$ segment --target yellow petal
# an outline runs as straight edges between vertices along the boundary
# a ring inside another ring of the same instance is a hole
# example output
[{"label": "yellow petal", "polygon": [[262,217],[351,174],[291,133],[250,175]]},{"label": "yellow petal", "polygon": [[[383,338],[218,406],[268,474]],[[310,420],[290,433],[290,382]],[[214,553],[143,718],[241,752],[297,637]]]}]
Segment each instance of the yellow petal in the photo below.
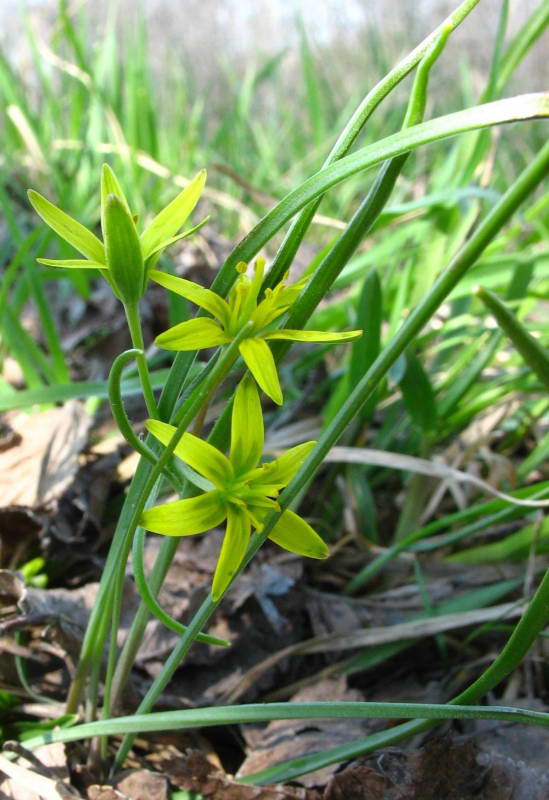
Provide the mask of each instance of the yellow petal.
[{"label": "yellow petal", "polygon": [[230,583],[241,564],[244,558],[250,538],[251,524],[244,510],[229,505],[227,513],[227,528],[214,576],[212,588],[212,598],[215,602],[220,598]]},{"label": "yellow petal", "polygon": [[[305,459],[314,447],[317,442],[311,441],[296,446],[286,451],[283,455],[271,462],[264,465],[253,473],[253,486],[258,488],[264,483],[270,486],[274,485],[280,488],[287,485],[296,473]],[[257,473],[257,479],[254,478]]]},{"label": "yellow petal", "polygon": [[248,368],[262,390],[278,405],[282,405],[283,401],[283,397],[274,360],[271,352],[267,344],[262,339],[252,338],[248,338],[241,342],[239,349],[242,356]]},{"label": "yellow petal", "polygon": [[159,347],[170,350],[183,351],[189,351],[221,345],[230,341],[216,321],[209,318],[198,317],[178,324],[156,337],[155,344]]},{"label": "yellow petal", "polygon": [[228,305],[221,297],[214,292],[188,280],[164,273],[158,270],[150,270],[149,277],[153,280],[169,290],[176,293],[204,309],[214,316],[224,327],[228,322],[230,311]]},{"label": "yellow petal", "polygon": [[321,538],[305,520],[290,510],[285,510],[268,537],[277,544],[285,549],[303,556],[320,559],[328,557],[329,553],[328,547]]},{"label": "yellow petal", "polygon": [[[232,465],[228,458],[209,443],[189,433],[184,433],[174,451],[175,455],[218,487],[223,488],[231,481],[234,476]],[[164,445],[168,445],[176,429],[175,427],[157,420],[148,419],[146,423],[147,430]]]},{"label": "yellow petal", "polygon": [[170,536],[181,536],[198,534],[209,530],[220,524],[226,516],[226,509],[218,491],[213,491],[196,497],[188,498],[152,508],[144,511],[139,524],[147,530],[157,533]]},{"label": "yellow petal", "polygon": [[262,453],[264,441],[264,431],[263,418],[259,396],[255,383],[250,377],[246,377],[238,386],[232,413],[230,458],[236,474],[240,475],[253,469],[258,463]]},{"label": "yellow petal", "polygon": [[318,331],[298,330],[280,329],[264,334],[262,338],[269,340],[290,340],[304,342],[331,342],[350,341],[358,338],[364,333],[360,330],[356,330],[347,332],[332,332]]}]

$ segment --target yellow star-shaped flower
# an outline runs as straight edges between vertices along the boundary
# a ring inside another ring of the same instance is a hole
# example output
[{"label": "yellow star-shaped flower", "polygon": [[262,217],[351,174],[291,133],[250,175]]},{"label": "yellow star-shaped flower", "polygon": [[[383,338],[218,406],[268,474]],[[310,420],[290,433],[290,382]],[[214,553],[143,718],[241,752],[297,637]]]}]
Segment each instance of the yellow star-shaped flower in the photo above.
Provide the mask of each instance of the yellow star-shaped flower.
[{"label": "yellow star-shaped flower", "polygon": [[[258,392],[254,382],[248,377],[241,382],[237,390],[232,414],[231,445],[229,458],[210,444],[189,433],[184,434],[174,453],[186,464],[210,482],[212,489],[199,496],[180,500],[146,510],[141,517],[140,525],[149,531],[170,536],[184,536],[205,532],[227,520],[226,532],[215,572],[211,595],[215,601],[223,594],[242,562],[248,546],[252,528],[260,533],[266,516],[273,510],[281,510],[276,500],[281,489],[289,483],[314,445],[313,441],[295,446],[273,461],[259,465],[264,443],[264,427]],[[314,558],[326,558],[329,554],[327,546],[309,524],[291,510],[284,510],[268,537],[280,546],[295,553]],[[148,420],[147,428],[163,445],[167,445],[176,429],[171,425],[155,420]]]},{"label": "yellow star-shaped flower", "polygon": [[288,286],[283,281],[273,289],[266,289],[264,298],[258,303],[258,298],[263,280],[265,260],[260,258],[256,262],[252,280],[245,275],[246,264],[242,262],[236,267],[241,274],[230,291],[226,301],[214,292],[187,280],[154,270],[150,271],[150,278],[170,290],[184,297],[208,312],[212,317],[197,317],[174,326],[158,336],[154,343],[165,349],[183,351],[213,347],[230,342],[248,321],[254,322],[250,335],[241,342],[238,349],[248,368],[263,391],[277,404],[282,404],[283,396],[274,360],[267,341],[272,340],[289,340],[305,342],[333,342],[350,341],[360,337],[363,331],[357,330],[343,333],[305,330],[269,329],[270,325],[291,307],[306,283],[306,279]]}]

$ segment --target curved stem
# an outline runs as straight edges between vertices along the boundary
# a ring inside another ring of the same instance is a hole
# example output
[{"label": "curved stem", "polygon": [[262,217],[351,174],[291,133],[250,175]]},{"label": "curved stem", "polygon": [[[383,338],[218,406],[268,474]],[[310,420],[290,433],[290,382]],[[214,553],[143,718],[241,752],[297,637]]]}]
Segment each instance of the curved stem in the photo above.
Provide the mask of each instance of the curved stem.
[{"label": "curved stem", "polygon": [[[132,448],[155,466],[158,460],[158,455],[143,441],[135,433],[125,410],[122,394],[121,383],[123,370],[128,363],[135,360],[139,365],[139,360],[144,356],[143,351],[135,348],[123,352],[116,357],[111,367],[108,380],[108,395],[112,413],[119,430]],[[168,466],[165,471],[165,475],[177,491],[181,489],[182,481],[172,468]]]},{"label": "curved stem", "polygon": [[[137,588],[142,599],[150,613],[158,619],[169,629],[180,635],[184,635],[188,630],[187,626],[180,623],[164,611],[157,601],[150,588],[145,575],[143,559],[144,553],[145,533],[142,528],[138,528],[134,536],[132,548],[132,568]],[[199,642],[225,647],[229,647],[231,642],[201,633],[195,639]]]},{"label": "curved stem", "polygon": [[135,348],[137,364],[144,397],[149,415],[154,418],[158,418],[158,410],[148,370],[140,319],[138,305],[124,305],[124,307],[133,347]]},{"label": "curved stem", "polygon": [[[237,355],[240,342],[249,335],[254,324],[250,322],[244,326],[232,342],[222,349],[214,367],[199,387],[186,399],[180,410],[180,421],[169,443],[163,450],[155,466],[151,472],[133,508],[131,517],[126,528],[124,540],[122,547],[121,560],[125,565],[128,557],[134,535],[139,525],[140,519],[156,483],[172,456],[181,438],[209,395],[213,386],[217,386],[231,367]],[[117,697],[122,684],[113,680],[112,693]],[[125,680],[125,675],[121,675],[121,680]]]}]

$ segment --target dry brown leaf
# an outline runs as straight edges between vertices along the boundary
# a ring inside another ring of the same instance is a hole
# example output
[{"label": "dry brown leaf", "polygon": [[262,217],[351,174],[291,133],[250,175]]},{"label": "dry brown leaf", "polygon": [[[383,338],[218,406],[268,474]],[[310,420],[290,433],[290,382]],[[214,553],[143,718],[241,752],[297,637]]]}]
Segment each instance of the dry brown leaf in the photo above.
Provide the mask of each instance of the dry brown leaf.
[{"label": "dry brown leaf", "polygon": [[64,745],[60,743],[53,743],[37,748],[28,758],[20,757],[15,761],[10,761],[4,756],[0,754],[0,772],[10,777],[0,781],[0,800],[72,800],[81,796],[68,785],[69,778]]},{"label": "dry brown leaf", "polygon": [[123,795],[134,800],[167,800],[168,796],[168,782],[165,776],[146,769],[134,769],[118,775],[114,783],[115,789]]},{"label": "dry brown leaf", "polygon": [[72,399],[61,407],[31,414],[18,413],[10,416],[5,420],[18,439],[12,446],[0,452],[0,473],[2,477],[2,506],[16,505],[34,508],[59,497],[71,482],[78,468],[78,456],[86,443],[90,419],[82,404]]}]

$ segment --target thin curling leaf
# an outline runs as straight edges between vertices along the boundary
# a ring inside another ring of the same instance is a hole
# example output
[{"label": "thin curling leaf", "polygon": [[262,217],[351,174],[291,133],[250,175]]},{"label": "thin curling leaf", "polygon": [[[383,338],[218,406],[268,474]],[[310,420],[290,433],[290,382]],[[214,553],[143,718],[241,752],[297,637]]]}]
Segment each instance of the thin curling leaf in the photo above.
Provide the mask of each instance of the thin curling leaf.
[{"label": "thin curling leaf", "polygon": [[219,525],[226,518],[226,510],[218,491],[214,490],[197,497],[188,498],[152,508],[143,512],[140,522],[141,526],[150,531],[164,535],[177,537],[202,533]]},{"label": "thin curling leaf", "polygon": [[212,587],[212,598],[214,602],[222,596],[234,577],[244,558],[250,538],[251,528],[249,518],[244,510],[233,505],[229,510],[227,516],[227,526],[214,576]]},{"label": "thin curling leaf", "polygon": [[346,332],[333,332],[317,331],[299,330],[281,329],[264,334],[262,338],[268,340],[291,340],[291,341],[324,343],[350,341],[355,340],[362,336],[362,330],[358,330]]},{"label": "thin curling leaf", "polygon": [[323,559],[329,556],[328,546],[306,521],[290,510],[285,510],[267,537],[273,541],[281,547],[297,554],[313,558]]},{"label": "thin curling leaf", "polygon": [[141,236],[141,243],[145,259],[156,251],[159,245],[176,234],[192,212],[200,197],[206,180],[206,170],[201,170],[185,189],[156,216]]},{"label": "thin curling leaf", "polygon": [[221,297],[211,290],[204,288],[191,281],[156,270],[152,270],[148,273],[150,278],[165,288],[176,293],[207,311],[218,320],[223,325],[228,323],[230,312],[229,307],[225,301]]},{"label": "thin curling leaf", "polygon": [[106,201],[104,222],[105,226],[104,234],[108,269],[112,280],[117,289],[124,304],[130,306],[136,306],[143,293],[145,268],[138,234],[132,217],[123,201],[115,194],[110,194]]},{"label": "thin curling leaf", "polygon": [[155,344],[159,347],[170,350],[183,351],[190,351],[222,345],[230,341],[217,322],[212,319],[203,317],[198,317],[178,324],[156,337]]},{"label": "thin curling leaf", "polygon": [[278,405],[282,405],[283,401],[283,396],[273,356],[267,344],[263,339],[253,338],[243,340],[239,347],[240,352],[248,368],[263,391]]},{"label": "thin curling leaf", "polygon": [[230,457],[237,475],[251,470],[259,461],[262,453],[264,441],[264,429],[262,411],[258,393],[253,383],[249,378],[245,378],[239,385],[236,394],[232,416]]},{"label": "thin curling leaf", "polygon": [[53,204],[39,193],[30,189],[27,194],[30,202],[36,212],[52,230],[90,260],[99,263],[104,267],[106,263],[105,249],[101,241],[89,230]]},{"label": "thin curling leaf", "polygon": [[536,339],[529,333],[516,317],[499,298],[499,297],[489,290],[480,287],[475,291],[477,295],[495,318],[499,326],[511,340],[519,353],[527,364],[547,388],[549,388],[549,351]]}]

